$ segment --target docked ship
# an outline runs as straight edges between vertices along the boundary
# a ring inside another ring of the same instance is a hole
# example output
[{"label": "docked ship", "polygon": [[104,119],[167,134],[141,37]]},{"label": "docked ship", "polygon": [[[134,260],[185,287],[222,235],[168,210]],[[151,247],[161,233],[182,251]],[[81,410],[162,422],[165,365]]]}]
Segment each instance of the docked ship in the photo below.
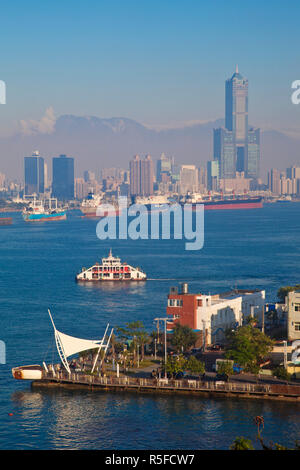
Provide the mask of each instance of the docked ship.
[{"label": "docked ship", "polygon": [[22,212],[23,217],[26,222],[41,222],[45,221],[66,220],[66,210],[58,208],[57,203],[57,199],[51,198],[47,201],[37,200],[35,197]]},{"label": "docked ship", "polygon": [[101,263],[96,263],[91,267],[87,269],[82,267],[82,271],[76,276],[76,280],[85,282],[102,281],[145,281],[147,278],[146,274],[138,267],[133,267],[129,265],[125,262],[122,263],[119,257],[113,257],[111,249],[107,258],[103,258]]},{"label": "docked ship", "polygon": [[216,197],[212,197],[204,198],[200,196],[199,197],[191,195],[186,197],[184,201],[180,201],[181,205],[188,204],[192,204],[194,210],[198,204],[204,205],[204,210],[224,210],[247,209],[255,209],[263,207],[263,198],[259,196],[255,197],[236,196],[234,195],[230,197],[223,197],[223,195]]},{"label": "docked ship", "polygon": [[103,201],[102,195],[94,195],[93,193],[89,193],[86,199],[84,199],[80,207],[82,213],[84,218],[98,218],[110,216],[116,216],[120,215],[120,210],[118,206],[113,203],[108,203]]}]

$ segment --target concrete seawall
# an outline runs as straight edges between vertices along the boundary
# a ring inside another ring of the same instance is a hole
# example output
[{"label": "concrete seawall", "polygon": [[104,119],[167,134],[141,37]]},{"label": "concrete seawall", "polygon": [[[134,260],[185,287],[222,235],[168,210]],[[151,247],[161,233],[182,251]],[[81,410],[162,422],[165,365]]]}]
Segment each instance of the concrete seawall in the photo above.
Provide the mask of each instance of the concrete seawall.
[{"label": "concrete seawall", "polygon": [[37,388],[63,388],[72,390],[89,388],[88,389],[93,391],[114,392],[124,392],[158,394],[179,394],[193,396],[216,396],[232,398],[250,398],[274,400],[300,402],[300,386],[288,385],[261,384],[245,383],[204,382],[199,380],[176,380],[160,379],[162,380],[126,377],[97,377],[89,375],[72,373],[70,376],[61,373],[55,377],[48,375],[39,380],[32,382],[32,387]]}]

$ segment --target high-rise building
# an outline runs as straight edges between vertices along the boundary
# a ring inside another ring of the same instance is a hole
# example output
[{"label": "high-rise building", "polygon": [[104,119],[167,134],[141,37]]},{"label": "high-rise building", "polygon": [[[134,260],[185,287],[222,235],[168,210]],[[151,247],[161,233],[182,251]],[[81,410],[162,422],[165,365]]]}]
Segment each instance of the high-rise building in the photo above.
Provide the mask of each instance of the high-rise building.
[{"label": "high-rise building", "polygon": [[182,165],[181,167],[180,178],[180,190],[181,194],[185,194],[189,192],[193,193],[198,191],[199,185],[198,170],[195,165]]},{"label": "high-rise building", "polygon": [[237,66],[236,71],[230,79],[226,80],[225,87],[225,128],[214,129],[214,159],[218,160],[219,164],[219,178],[234,178],[237,172],[244,172],[246,177],[255,179],[259,177],[260,143],[260,129],[248,128],[248,80],[240,74]]},{"label": "high-rise building", "polygon": [[153,162],[150,155],[147,155],[142,161],[137,154],[130,162],[130,192],[131,196],[148,196],[153,194],[154,173]]},{"label": "high-rise building", "polygon": [[210,190],[215,191],[218,189],[219,181],[219,164],[217,160],[212,160],[207,162],[207,188]]},{"label": "high-rise building", "polygon": [[268,174],[268,186],[272,193],[278,195],[281,193],[280,182],[280,174],[279,170],[275,169],[271,169],[271,170]]},{"label": "high-rise building", "polygon": [[170,175],[171,175],[172,169],[172,164],[174,163],[174,159],[172,158],[167,157],[164,153],[162,153],[159,160],[157,160],[156,171],[156,178],[158,183],[162,182],[163,179],[165,174]]},{"label": "high-rise building", "polygon": [[66,156],[67,155],[61,155],[58,157],[54,157],[52,160],[52,196],[60,200],[70,200],[74,198],[74,159]]},{"label": "high-rise building", "polygon": [[25,195],[43,194],[45,189],[44,184],[44,159],[40,156],[38,151],[35,151],[31,157],[24,157],[24,169],[25,191]]}]

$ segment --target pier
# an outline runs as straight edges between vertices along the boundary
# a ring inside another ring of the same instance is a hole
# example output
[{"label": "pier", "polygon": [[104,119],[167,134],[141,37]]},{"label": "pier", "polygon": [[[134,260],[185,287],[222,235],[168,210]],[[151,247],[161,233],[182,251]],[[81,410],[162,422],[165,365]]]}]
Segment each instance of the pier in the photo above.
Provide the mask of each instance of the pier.
[{"label": "pier", "polygon": [[106,376],[102,377],[80,373],[73,372],[69,374],[64,371],[52,372],[44,372],[41,380],[32,381],[32,387],[61,387],[71,389],[87,388],[94,391],[113,391],[143,393],[178,394],[187,394],[190,396],[215,396],[245,398],[254,398],[300,402],[300,385],[265,384],[241,383],[214,381],[208,381],[180,379],[167,379],[141,378],[125,376],[120,377],[112,376]]}]

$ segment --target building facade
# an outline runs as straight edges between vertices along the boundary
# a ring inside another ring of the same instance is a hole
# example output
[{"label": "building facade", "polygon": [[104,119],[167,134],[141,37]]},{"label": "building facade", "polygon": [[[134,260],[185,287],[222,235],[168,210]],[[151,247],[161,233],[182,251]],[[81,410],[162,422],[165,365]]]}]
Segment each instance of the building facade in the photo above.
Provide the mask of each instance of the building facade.
[{"label": "building facade", "polygon": [[185,325],[202,334],[206,339],[206,344],[221,342],[225,340],[225,333],[228,328],[235,328],[241,325],[246,321],[248,316],[255,316],[258,320],[258,324],[262,323],[263,312],[265,301],[265,291],[251,290],[236,290],[221,294],[209,295],[200,293],[196,294],[189,293],[187,284],[183,284],[181,290],[175,287],[172,287],[168,296],[167,315],[171,318],[168,322],[168,330],[171,332],[175,324]]},{"label": "building facade", "polygon": [[54,157],[52,160],[52,197],[56,198],[60,200],[70,200],[74,199],[74,159],[66,156],[67,155],[61,155],[58,157]]},{"label": "building facade", "polygon": [[219,164],[219,178],[234,178],[236,172],[244,172],[247,178],[257,179],[259,175],[260,149],[260,129],[249,128],[248,123],[248,80],[239,73],[236,67],[236,71],[230,79],[226,80],[225,87],[225,128],[214,129],[214,159],[218,160]]},{"label": "building facade", "polygon": [[37,194],[35,195],[43,194],[45,190],[45,176],[44,159],[40,156],[38,151],[35,151],[32,156],[28,157],[24,157],[24,169],[25,191],[25,195],[30,195]]},{"label": "building facade", "polygon": [[130,162],[130,196],[149,196],[153,194],[154,172],[153,162],[150,155],[147,155],[144,159],[140,159],[139,155],[136,155]]},{"label": "building facade", "polygon": [[289,292],[287,298],[286,297],[288,314],[287,327],[288,340],[291,341],[296,340],[300,340],[300,291],[292,291],[294,292]]}]

